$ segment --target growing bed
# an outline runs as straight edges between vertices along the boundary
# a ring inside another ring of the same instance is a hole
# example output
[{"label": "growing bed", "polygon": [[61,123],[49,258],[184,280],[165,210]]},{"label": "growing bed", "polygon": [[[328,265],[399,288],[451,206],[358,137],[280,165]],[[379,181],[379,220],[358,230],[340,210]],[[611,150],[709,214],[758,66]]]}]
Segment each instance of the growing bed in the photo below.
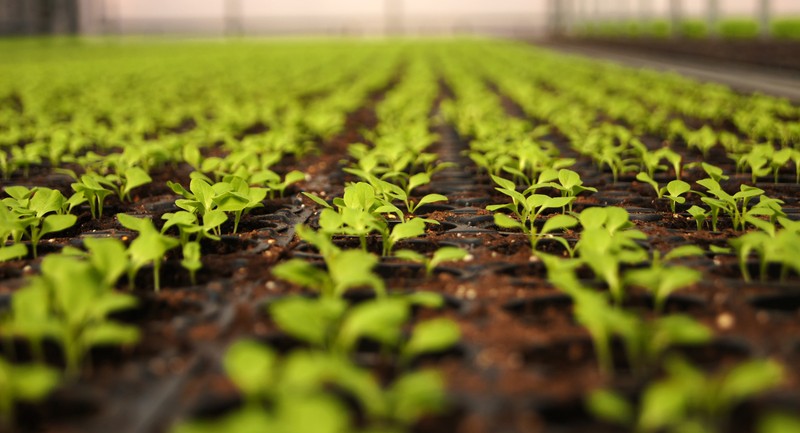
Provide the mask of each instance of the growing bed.
[{"label": "growing bed", "polygon": [[4,191],[0,222],[5,245],[0,251],[0,430],[69,432],[254,431],[317,432],[502,432],[669,431],[780,432],[797,430],[800,306],[800,108],[778,98],[736,94],[723,86],[563,56],[521,44],[484,40],[422,41],[304,41],[213,43],[35,41],[0,42],[0,162]]}]

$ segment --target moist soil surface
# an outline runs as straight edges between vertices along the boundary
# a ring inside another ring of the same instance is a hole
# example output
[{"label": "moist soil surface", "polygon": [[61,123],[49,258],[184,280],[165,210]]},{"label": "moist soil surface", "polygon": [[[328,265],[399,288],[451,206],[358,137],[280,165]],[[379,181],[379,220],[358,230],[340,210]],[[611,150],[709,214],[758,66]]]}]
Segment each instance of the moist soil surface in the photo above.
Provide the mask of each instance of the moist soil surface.
[{"label": "moist soil surface", "polygon": [[[443,265],[429,278],[421,267],[388,256],[376,269],[393,291],[435,291],[447,300],[443,310],[418,312],[420,317],[446,316],[458,322],[464,338],[456,348],[418,361],[444,372],[451,407],[446,413],[423,420],[414,429],[419,432],[616,432],[617,428],[594,421],[584,408],[583,397],[594,388],[609,385],[635,394],[647,380],[631,373],[618,346],[613,380],[599,372],[588,332],[573,320],[571,299],[548,284],[544,264],[531,256],[530,244],[523,235],[497,228],[485,205],[505,202],[490,180],[463,155],[468,138],[458,136],[452,126],[437,120],[434,127],[439,139],[432,150],[456,166],[439,172],[421,194],[435,192],[447,195],[450,202],[423,207],[422,214],[441,223],[419,238],[396,246],[426,253],[447,244],[468,249],[472,259]],[[341,171],[347,144],[365,140],[360,132],[376,126],[374,107],[382,98],[385,88],[348,117],[346,132],[320,145],[322,153],[282,165],[281,170],[300,169],[309,174],[308,181],[291,187],[284,198],[265,201],[265,206],[243,217],[236,236],[226,225],[222,242],[203,244],[203,267],[193,285],[175,253],[162,267],[162,289],[155,293],[149,268],[139,273],[134,293],[140,300],[139,307],[116,317],[141,329],[141,342],[132,348],[94,350],[78,381],[62,387],[42,405],[20,407],[20,431],[145,433],[167,431],[178,419],[219,416],[242,402],[221,369],[220,358],[231,341],[252,336],[283,352],[301,344],[279,331],[266,312],[268,302],[303,290],[272,277],[270,267],[291,257],[320,260],[314,249],[295,238],[294,226],[300,222],[316,227],[318,207],[298,192],[307,191],[330,197],[341,195],[344,182],[355,180]],[[782,282],[774,272],[750,283],[743,282],[734,255],[708,254],[685,263],[703,272],[703,282],[670,297],[665,310],[691,315],[714,330],[713,342],[699,347],[675,349],[711,373],[745,359],[773,357],[787,367],[787,378],[778,390],[734,410],[733,432],[753,431],[753,420],[766,407],[800,411],[800,278],[792,274]],[[722,218],[717,232],[699,231],[685,209],[701,200],[694,194],[673,213],[666,201],[656,199],[651,187],[624,175],[618,180],[581,158],[573,169],[581,173],[585,185],[598,188],[598,193],[581,195],[573,207],[576,212],[591,206],[621,206],[628,210],[636,227],[648,235],[645,247],[662,253],[680,245],[725,246],[732,235],[730,221]],[[121,212],[160,220],[162,214],[177,210],[166,180],[189,184],[189,166],[153,171],[154,183],[135,191],[131,205],[108,200],[102,219],[92,220],[86,209],[73,229],[41,242],[40,253],[54,252],[89,237],[110,236],[128,241],[136,235],[120,226],[112,215]],[[0,264],[0,308],[8,308],[11,294],[24,284],[25,277],[36,273],[41,259],[28,258]],[[800,218],[800,189],[789,172],[776,183],[757,183],[769,196],[785,200],[784,210],[792,219]],[[35,167],[28,178],[13,178],[2,185],[21,184],[49,186],[69,193],[69,179]],[[652,296],[633,289],[625,304],[651,316]],[[544,239],[536,248],[554,254],[565,254],[562,245]],[[721,154],[712,153],[707,160],[733,173],[733,166]],[[46,356],[54,363],[62,362],[56,345],[46,346]],[[30,357],[21,341],[13,348],[19,361]],[[731,177],[725,187],[733,189],[750,178]],[[566,157],[571,153],[564,138],[554,137]],[[505,98],[506,109],[514,116],[522,111]],[[689,170],[683,176],[688,181],[699,179],[701,173]],[[355,302],[370,295],[356,291],[348,295]],[[687,163],[702,158],[684,148]],[[357,239],[335,238],[342,245],[357,245]],[[379,248],[379,239],[368,239],[370,248]],[[567,231],[565,238],[574,242],[578,235]],[[368,350],[360,361],[371,364]]]}]

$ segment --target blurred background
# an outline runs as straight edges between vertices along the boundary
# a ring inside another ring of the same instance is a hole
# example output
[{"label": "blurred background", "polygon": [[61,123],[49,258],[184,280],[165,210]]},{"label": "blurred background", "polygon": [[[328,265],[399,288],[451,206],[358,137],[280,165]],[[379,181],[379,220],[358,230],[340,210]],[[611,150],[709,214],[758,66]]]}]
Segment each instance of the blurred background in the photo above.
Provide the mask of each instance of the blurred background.
[{"label": "blurred background", "polygon": [[278,0],[0,0],[0,35],[73,34],[125,34],[234,35],[393,35],[397,34],[418,35],[479,34],[525,38],[548,36],[583,36],[587,35],[655,37],[790,37],[799,26],[800,0],[310,0],[300,1]]}]

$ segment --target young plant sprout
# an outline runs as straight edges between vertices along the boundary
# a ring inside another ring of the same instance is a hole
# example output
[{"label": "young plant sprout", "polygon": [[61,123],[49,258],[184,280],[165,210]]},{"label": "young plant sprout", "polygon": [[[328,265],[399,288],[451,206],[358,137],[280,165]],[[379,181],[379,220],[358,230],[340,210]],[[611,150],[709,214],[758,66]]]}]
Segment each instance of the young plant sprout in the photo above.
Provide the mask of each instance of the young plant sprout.
[{"label": "young plant sprout", "polygon": [[135,307],[137,300],[133,296],[115,292],[107,282],[107,277],[96,269],[96,264],[68,255],[49,255],[42,260],[42,275],[32,278],[26,287],[15,292],[10,317],[3,321],[4,334],[22,336],[29,340],[34,353],[41,353],[40,344],[43,338],[53,338],[60,343],[66,362],[67,374],[77,377],[82,362],[92,347],[103,345],[129,345],[138,341],[139,335],[137,328],[111,320],[108,316],[112,313]]},{"label": "young plant sprout", "polygon": [[58,386],[60,379],[59,374],[49,367],[37,364],[23,365],[14,365],[0,357],[0,427],[12,429],[15,427],[15,416],[14,405],[19,401],[34,402],[41,401]]},{"label": "young plant sprout", "polygon": [[323,297],[334,298],[341,297],[348,289],[365,286],[373,288],[378,296],[385,296],[385,284],[372,270],[379,260],[375,255],[361,250],[350,250],[342,251],[332,243],[328,237],[302,226],[297,226],[296,231],[300,237],[316,246],[322,255],[326,265],[327,271],[319,268],[301,259],[292,259],[276,266],[272,270],[273,275],[293,283],[319,292]]},{"label": "young plant sprout", "polygon": [[682,195],[690,191],[692,187],[687,183],[680,180],[674,180],[669,182],[665,189],[667,193],[666,197],[670,199],[670,208],[673,214],[676,212],[676,203],[681,204],[685,203],[686,199]]},{"label": "young plant sprout", "polygon": [[[533,253],[540,237],[554,231],[566,229],[577,225],[577,220],[569,215],[560,215],[564,218],[550,218],[545,224],[541,231],[538,231],[534,223],[536,219],[544,210],[556,208],[564,208],[575,200],[575,196],[551,197],[541,194],[533,194],[525,195],[516,191],[516,185],[509,180],[493,176],[494,181],[501,186],[497,190],[512,198],[512,203],[486,206],[486,209],[495,212],[499,210],[510,210],[518,219],[512,218],[505,214],[499,212],[494,214],[494,223],[501,228],[519,229],[529,237]],[[534,189],[528,188],[526,194]]]},{"label": "young plant sprout", "polygon": [[431,276],[438,265],[444,262],[466,260],[469,255],[467,251],[457,247],[441,247],[435,251],[430,258],[422,254],[412,250],[399,250],[395,252],[395,256],[402,259],[423,264],[426,272],[426,276]]},{"label": "young plant sprout", "polygon": [[109,182],[104,177],[94,173],[89,173],[80,177],[79,181],[72,184],[72,188],[77,195],[82,195],[85,200],[89,204],[92,217],[96,219],[102,217],[104,201],[113,191],[109,187]]},{"label": "young plant sprout", "polygon": [[776,386],[783,376],[783,368],[772,360],[757,360],[741,363],[726,371],[710,376],[680,358],[669,358],[665,364],[667,376],[646,388],[638,405],[634,405],[617,393],[607,390],[598,390],[589,395],[587,402],[589,410],[605,421],[647,432],[653,431],[682,432],[688,431],[709,432],[728,431],[730,413],[736,404],[753,397]]},{"label": "young plant sprout", "polygon": [[[24,234],[31,242],[33,256],[37,257],[37,246],[43,236],[65,230],[73,226],[77,221],[77,216],[66,214],[70,202],[62,195],[60,191],[41,187],[30,189],[23,187],[8,187],[4,190],[11,196],[3,199],[3,203],[6,208],[2,215],[4,227],[0,228],[6,235],[5,239],[12,238],[15,243],[19,243]],[[21,247],[13,247],[7,253],[9,258],[19,257],[22,251]]]},{"label": "young plant sprout", "polygon": [[160,291],[160,268],[166,254],[170,250],[180,245],[178,240],[162,234],[157,230],[150,219],[133,217],[126,214],[118,214],[117,218],[122,226],[139,233],[138,237],[132,242],[128,249],[130,260],[128,275],[129,284],[133,289],[135,276],[142,267],[152,263],[154,287],[156,292]]}]

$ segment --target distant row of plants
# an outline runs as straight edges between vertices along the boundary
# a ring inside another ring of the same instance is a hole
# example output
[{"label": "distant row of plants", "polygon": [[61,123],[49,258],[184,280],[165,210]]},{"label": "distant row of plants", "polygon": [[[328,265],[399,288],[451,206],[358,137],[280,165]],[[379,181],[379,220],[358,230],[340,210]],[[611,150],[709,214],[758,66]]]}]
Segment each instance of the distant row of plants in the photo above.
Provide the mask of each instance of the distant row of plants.
[{"label": "distant row of plants", "polygon": [[[681,21],[677,29],[673,28],[672,24],[666,20],[636,21],[620,21],[596,23],[590,23],[580,27],[576,32],[580,36],[667,38],[673,36],[677,36],[692,39],[702,39],[717,35],[722,38],[735,40],[744,39],[753,39],[761,36],[761,29],[759,24],[756,20],[745,18],[730,18],[719,21],[714,29],[709,28],[708,22],[700,19],[689,19]],[[794,40],[800,39],[800,18],[783,18],[773,20],[770,24],[769,34],[772,38]]]}]

